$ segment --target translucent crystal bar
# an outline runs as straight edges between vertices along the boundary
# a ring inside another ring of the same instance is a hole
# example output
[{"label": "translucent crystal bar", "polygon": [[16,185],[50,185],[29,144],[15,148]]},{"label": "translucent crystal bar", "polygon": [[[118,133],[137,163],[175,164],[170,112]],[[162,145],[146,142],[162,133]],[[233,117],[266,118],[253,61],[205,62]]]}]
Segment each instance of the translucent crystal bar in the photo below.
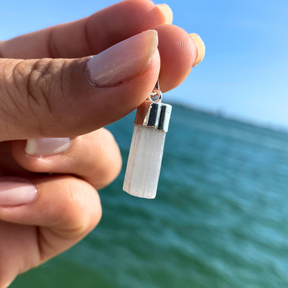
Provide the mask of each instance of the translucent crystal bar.
[{"label": "translucent crystal bar", "polygon": [[132,195],[138,197],[152,199],[156,197],[158,183],[161,167],[163,153],[166,134],[165,132],[158,130],[152,127],[140,126],[135,125],[128,160],[126,173],[124,181],[123,190]]}]

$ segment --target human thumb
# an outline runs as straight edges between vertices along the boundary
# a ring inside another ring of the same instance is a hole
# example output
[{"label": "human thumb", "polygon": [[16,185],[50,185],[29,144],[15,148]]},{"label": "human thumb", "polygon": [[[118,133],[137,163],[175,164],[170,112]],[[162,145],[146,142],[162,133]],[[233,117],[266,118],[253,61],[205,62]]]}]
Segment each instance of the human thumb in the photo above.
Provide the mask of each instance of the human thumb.
[{"label": "human thumb", "polygon": [[160,61],[157,48],[158,42],[158,36],[156,30],[148,30],[115,45],[95,56],[77,59],[52,59],[24,60],[0,59],[0,141],[19,139],[50,137],[72,137],[87,133],[109,124],[123,117],[142,103],[152,90],[159,74]]}]

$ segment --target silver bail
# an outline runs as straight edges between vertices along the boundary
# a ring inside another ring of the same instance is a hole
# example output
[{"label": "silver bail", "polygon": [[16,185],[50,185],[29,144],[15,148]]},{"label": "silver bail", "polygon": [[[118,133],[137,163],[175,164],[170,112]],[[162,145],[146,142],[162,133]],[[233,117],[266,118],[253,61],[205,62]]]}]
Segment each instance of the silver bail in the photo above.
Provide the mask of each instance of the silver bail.
[{"label": "silver bail", "polygon": [[[168,104],[161,103],[163,95],[160,89],[159,81],[158,80],[152,92],[146,100],[146,101],[139,106],[137,110],[134,124],[138,126],[143,126],[152,127],[163,132],[167,133],[168,131],[171,114],[172,110],[172,106]],[[153,100],[156,96],[157,100]]]}]

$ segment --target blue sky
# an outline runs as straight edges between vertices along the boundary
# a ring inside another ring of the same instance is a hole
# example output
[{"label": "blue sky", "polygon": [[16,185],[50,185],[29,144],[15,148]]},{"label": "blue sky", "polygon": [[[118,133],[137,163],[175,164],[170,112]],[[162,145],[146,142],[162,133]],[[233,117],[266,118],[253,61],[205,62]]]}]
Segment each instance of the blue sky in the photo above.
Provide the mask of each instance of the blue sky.
[{"label": "blue sky", "polygon": [[[220,111],[228,116],[232,116],[266,124],[280,125],[288,127],[288,23],[287,18],[288,0],[275,1],[243,0],[222,0],[218,1],[208,0],[195,1],[187,0],[167,0],[165,3],[171,7],[174,13],[174,23],[188,31],[198,33],[206,44],[206,56],[203,62],[193,70],[191,74],[183,84],[165,96],[170,99],[175,99],[187,104],[213,111]],[[101,1],[81,0],[59,1],[12,0],[0,2],[0,39],[4,40],[25,33],[33,31],[53,25],[85,17],[97,11],[118,1],[107,0]],[[158,5],[164,2],[155,2]]]}]

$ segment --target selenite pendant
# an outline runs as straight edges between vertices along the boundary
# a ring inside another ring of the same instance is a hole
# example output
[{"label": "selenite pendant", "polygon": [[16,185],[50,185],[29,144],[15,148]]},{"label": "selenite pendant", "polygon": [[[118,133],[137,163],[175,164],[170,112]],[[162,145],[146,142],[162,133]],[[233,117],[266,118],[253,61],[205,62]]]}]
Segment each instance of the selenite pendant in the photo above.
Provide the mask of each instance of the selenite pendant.
[{"label": "selenite pendant", "polygon": [[[148,98],[137,110],[135,121],[134,129],[128,160],[124,182],[123,190],[134,196],[143,198],[152,199],[156,197],[157,190],[164,148],[165,139],[169,124],[172,108],[172,106],[167,104],[161,103],[162,98],[162,94],[159,88],[159,83],[157,82],[156,87]],[[151,100],[156,96],[159,96],[156,101]]]}]

